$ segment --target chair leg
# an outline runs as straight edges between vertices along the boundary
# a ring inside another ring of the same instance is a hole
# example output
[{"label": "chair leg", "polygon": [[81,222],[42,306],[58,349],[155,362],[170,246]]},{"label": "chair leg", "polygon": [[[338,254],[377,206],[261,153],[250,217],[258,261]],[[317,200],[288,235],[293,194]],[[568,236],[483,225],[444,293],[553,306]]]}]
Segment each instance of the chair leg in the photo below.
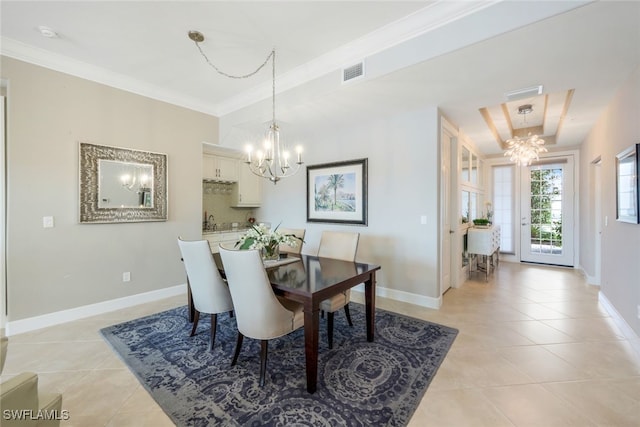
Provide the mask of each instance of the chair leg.
[{"label": "chair leg", "polygon": [[353,327],[353,324],[351,319],[349,306],[348,303],[344,305],[344,309],[347,320],[350,327]]},{"label": "chair leg", "polygon": [[195,310],[193,321],[193,326],[191,331],[190,336],[194,336],[196,331],[199,319],[199,315],[200,315],[199,311]]},{"label": "chair leg", "polygon": [[260,387],[264,387],[266,368],[267,362],[268,344],[268,340],[261,340],[261,354],[260,377]]},{"label": "chair leg", "polygon": [[238,357],[240,353],[241,348],[244,336],[239,332],[238,333],[236,347],[231,365],[231,366],[235,366],[237,362]]},{"label": "chair leg", "polygon": [[327,323],[328,341],[328,345],[329,349],[333,349],[333,336],[334,316],[334,312],[327,312]]},{"label": "chair leg", "polygon": [[212,351],[213,349],[216,335],[217,325],[217,314],[211,314],[211,324],[210,337],[210,341],[209,350]]}]

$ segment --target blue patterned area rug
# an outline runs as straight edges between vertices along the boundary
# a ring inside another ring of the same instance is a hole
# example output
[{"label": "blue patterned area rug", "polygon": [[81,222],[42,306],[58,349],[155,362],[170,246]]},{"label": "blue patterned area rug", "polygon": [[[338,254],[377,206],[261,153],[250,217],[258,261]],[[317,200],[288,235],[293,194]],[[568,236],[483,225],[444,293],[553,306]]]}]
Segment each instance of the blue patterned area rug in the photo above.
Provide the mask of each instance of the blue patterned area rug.
[{"label": "blue patterned area rug", "polygon": [[326,319],[321,319],[317,393],[307,394],[304,348],[304,336],[302,328],[280,339],[270,340],[266,380],[263,388],[258,387],[260,342],[246,338],[236,367],[230,367],[237,335],[235,320],[226,314],[218,315],[218,329],[214,351],[208,351],[209,316],[203,314],[195,337],[189,337],[191,327],[185,306],[102,329],[103,335],[157,402],[178,426],[244,425],[251,426],[402,426],[407,424],[457,335],[456,329],[376,309],[376,342],[366,342],[364,305],[351,302],[350,306],[354,327],[348,327],[343,311],[335,314],[334,349],[327,349]]}]

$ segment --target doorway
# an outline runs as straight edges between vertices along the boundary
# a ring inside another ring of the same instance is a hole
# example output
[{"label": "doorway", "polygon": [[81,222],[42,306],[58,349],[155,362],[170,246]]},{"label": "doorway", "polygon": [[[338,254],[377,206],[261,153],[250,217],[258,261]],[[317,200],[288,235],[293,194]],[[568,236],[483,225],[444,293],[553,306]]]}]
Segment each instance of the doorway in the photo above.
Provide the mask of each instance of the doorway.
[{"label": "doorway", "polygon": [[602,193],[601,178],[602,162],[599,156],[593,163],[593,175],[594,179],[593,183],[594,187],[594,213],[593,217],[594,221],[593,227],[595,235],[594,238],[594,276],[593,281],[595,285],[600,285],[601,277],[601,256],[602,234]]},{"label": "doorway", "polygon": [[520,261],[574,267],[574,238],[573,234],[574,216],[574,194],[573,155],[562,158],[554,159],[546,159],[542,162],[521,169],[521,186],[522,190],[521,203],[521,225],[520,256]]},{"label": "doorway", "polygon": [[455,245],[452,245],[452,220],[451,216],[453,211],[451,207],[452,199],[452,181],[451,177],[452,169],[452,146],[455,142],[455,132],[447,122],[443,120],[441,126],[441,166],[440,170],[441,178],[441,225],[440,229],[441,235],[441,242],[440,251],[441,256],[440,275],[440,297],[452,286],[452,280],[456,277],[452,272],[452,251]]}]

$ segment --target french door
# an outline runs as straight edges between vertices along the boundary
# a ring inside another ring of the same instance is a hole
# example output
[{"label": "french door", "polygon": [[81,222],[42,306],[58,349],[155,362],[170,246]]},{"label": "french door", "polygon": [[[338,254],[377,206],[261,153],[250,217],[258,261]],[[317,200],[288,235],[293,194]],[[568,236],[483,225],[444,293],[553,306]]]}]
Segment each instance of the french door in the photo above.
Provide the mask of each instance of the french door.
[{"label": "french door", "polygon": [[521,182],[522,186],[521,209],[521,261],[566,266],[574,266],[574,238],[573,234],[574,222],[574,190],[573,157],[569,156],[561,159],[547,159],[539,164],[522,168]]}]

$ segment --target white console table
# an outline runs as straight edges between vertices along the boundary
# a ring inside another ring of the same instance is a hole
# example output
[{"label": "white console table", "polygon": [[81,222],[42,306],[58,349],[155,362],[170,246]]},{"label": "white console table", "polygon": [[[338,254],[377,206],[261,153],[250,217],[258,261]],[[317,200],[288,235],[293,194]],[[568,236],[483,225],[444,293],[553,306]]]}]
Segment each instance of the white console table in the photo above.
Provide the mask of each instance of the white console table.
[{"label": "white console table", "polygon": [[[486,279],[488,282],[488,276],[491,270],[495,268],[499,261],[500,237],[500,225],[492,225],[486,228],[472,227],[468,229],[467,246],[467,251],[472,257],[476,258],[476,263],[477,269],[485,272]],[[482,263],[478,260],[478,256],[482,256]],[[469,272],[470,274],[472,262],[470,263]]]}]

